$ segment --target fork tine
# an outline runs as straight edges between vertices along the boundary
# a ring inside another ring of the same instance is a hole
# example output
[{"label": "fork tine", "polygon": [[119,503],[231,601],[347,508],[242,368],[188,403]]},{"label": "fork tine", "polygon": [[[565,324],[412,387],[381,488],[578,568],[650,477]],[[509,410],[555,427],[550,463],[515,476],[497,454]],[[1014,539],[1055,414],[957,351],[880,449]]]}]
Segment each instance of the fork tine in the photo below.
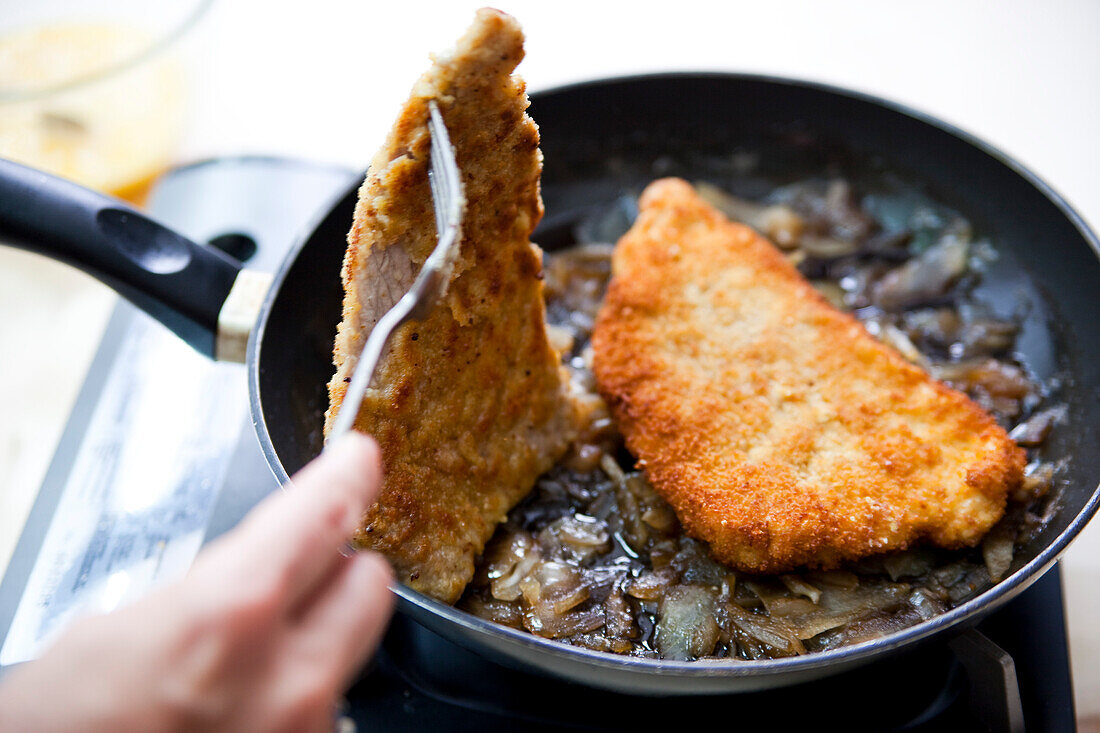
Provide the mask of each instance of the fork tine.
[{"label": "fork tine", "polygon": [[453,151],[450,147],[449,137],[435,101],[429,101],[429,126],[431,137],[429,178],[433,195],[433,202],[435,211],[437,230],[442,233],[448,222],[453,194],[451,175],[448,164],[449,160],[453,166]]},{"label": "fork tine", "polygon": [[430,129],[432,137],[431,154],[431,168],[435,175],[431,177],[437,188],[433,188],[433,196],[438,191],[438,196],[434,196],[437,215],[437,225],[440,230],[447,226],[457,226],[461,211],[460,193],[461,181],[447,130],[436,103],[433,99],[429,104]]}]

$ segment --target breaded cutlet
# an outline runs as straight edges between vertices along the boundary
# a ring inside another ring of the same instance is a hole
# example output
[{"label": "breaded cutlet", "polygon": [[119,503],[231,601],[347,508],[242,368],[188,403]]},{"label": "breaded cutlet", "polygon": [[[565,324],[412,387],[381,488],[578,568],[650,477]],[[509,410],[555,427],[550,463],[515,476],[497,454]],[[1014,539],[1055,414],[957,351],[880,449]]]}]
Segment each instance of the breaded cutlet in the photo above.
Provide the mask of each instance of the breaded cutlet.
[{"label": "breaded cutlet", "polygon": [[1004,513],[1007,493],[1021,482],[1025,454],[989,416],[964,395],[940,383],[868,334],[858,321],[828,304],[769,241],[711,208],[681,179],[652,182],[641,198],[639,218],[613,251],[612,279],[593,334],[594,374],[630,449],[652,484],[672,505],[690,535],[708,543],[716,559],[745,572],[781,572],[804,566],[823,568],[925,541],[948,549],[974,545]]},{"label": "breaded cutlet", "polygon": [[374,159],[359,194],[343,267],[345,300],[336,342],[326,432],[339,411],[356,359],[372,327],[408,288],[437,239],[427,170],[429,164],[428,99],[436,99],[456,151],[467,203],[459,254],[445,298],[424,321],[406,324],[394,333],[355,423],[356,429],[374,436],[381,446],[385,484],[377,504],[365,515],[356,542],[387,555],[403,583],[446,602],[455,602],[474,573],[474,561],[500,521],[565,451],[574,430],[566,377],[547,338],[541,276],[541,254],[529,239],[543,212],[539,187],[541,160],[537,127],[526,114],[528,103],[523,82],[511,73],[523,56],[523,35],[516,20],[498,11],[483,9],[452,51],[439,56],[415,86],[383,148]]}]

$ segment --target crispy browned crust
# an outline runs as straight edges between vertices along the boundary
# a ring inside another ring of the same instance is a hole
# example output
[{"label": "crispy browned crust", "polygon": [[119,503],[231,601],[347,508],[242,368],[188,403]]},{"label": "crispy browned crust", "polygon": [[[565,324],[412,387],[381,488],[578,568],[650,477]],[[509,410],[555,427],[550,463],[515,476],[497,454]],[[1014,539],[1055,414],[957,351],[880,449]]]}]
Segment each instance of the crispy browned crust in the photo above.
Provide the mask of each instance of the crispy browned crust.
[{"label": "crispy browned crust", "polygon": [[831,307],[773,246],[746,226],[730,222],[699,198],[687,182],[671,179],[654,182],[643,194],[638,222],[618,243],[613,258],[613,278],[593,335],[595,375],[629,446],[656,489],[670,501],[689,534],[709,543],[716,558],[746,572],[780,572],[801,566],[824,567],[925,541],[949,548],[973,545],[1003,514],[1007,492],[1021,481],[1025,454],[988,415],[964,395],[936,381],[874,338],[852,317]]},{"label": "crispy browned crust", "polygon": [[448,603],[456,600],[473,574],[475,559],[499,522],[564,451],[570,438],[572,418],[559,358],[547,340],[541,278],[541,255],[529,238],[542,213],[539,185],[541,166],[537,127],[525,113],[528,103],[523,82],[510,74],[523,56],[523,35],[515,20],[499,11],[479,10],[474,23],[452,51],[438,58],[415,87],[361,189],[344,263],[344,317],[337,334],[326,431],[341,404],[355,361],[373,324],[403,293],[435,244],[435,225],[428,178],[427,100],[436,98],[455,147],[468,199],[461,248],[446,298],[424,322],[407,324],[396,332],[356,420],[356,428],[374,436],[381,446],[386,474],[381,498],[365,517],[357,541],[388,556],[401,581]]}]

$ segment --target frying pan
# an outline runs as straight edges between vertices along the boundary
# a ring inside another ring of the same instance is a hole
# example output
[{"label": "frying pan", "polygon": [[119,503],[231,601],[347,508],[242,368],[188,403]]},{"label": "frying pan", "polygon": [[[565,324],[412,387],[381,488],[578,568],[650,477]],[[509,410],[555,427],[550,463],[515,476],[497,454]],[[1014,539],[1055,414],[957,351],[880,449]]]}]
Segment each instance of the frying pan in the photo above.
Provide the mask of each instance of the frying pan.
[{"label": "frying pan", "polygon": [[[821,85],[769,77],[708,73],[677,73],[599,80],[532,94],[531,114],[540,126],[545,161],[543,193],[547,214],[534,238],[548,250],[569,243],[573,226],[659,174],[706,178],[712,162],[746,150],[765,151],[761,162],[777,178],[883,169],[920,186],[934,198],[960,211],[997,244],[1000,254],[982,278],[982,298],[1013,313],[1027,304],[1017,349],[1038,378],[1058,381],[1069,418],[1045,446],[1050,457],[1069,457],[1056,510],[1042,531],[1018,552],[1011,575],[978,596],[926,622],[868,642],[807,656],[750,662],[718,661],[680,662],[623,657],[567,646],[485,621],[396,585],[400,611],[444,638],[511,667],[623,692],[664,695],[741,692],[794,684],[893,656],[963,631],[1020,593],[1049,569],[1098,508],[1100,466],[1100,320],[1095,317],[1100,245],[1083,220],[1043,181],[991,146],[928,116],[880,99]],[[194,244],[120,203],[30,169],[0,164],[0,240],[72,263],[105,281],[207,355],[247,360],[252,417],[265,457],[281,483],[320,452],[333,336],[341,314],[340,266],[357,191],[352,187],[324,212],[270,281],[211,248]]]}]

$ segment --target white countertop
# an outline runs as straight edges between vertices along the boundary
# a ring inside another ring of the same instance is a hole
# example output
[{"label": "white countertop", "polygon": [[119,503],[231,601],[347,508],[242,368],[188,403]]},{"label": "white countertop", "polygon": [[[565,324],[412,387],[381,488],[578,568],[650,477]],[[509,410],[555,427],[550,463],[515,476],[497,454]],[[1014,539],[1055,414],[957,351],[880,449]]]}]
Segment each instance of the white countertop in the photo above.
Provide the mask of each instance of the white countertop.
[{"label": "white countertop", "polygon": [[[701,1],[612,3],[514,0],[495,4],[518,18],[527,33],[527,57],[519,68],[531,91],[592,77],[674,69],[745,71],[821,81],[876,94],[920,109],[986,139],[1038,173],[1095,226],[1100,226],[1100,3],[1084,0],[978,2],[959,0],[885,3],[874,0],[771,0],[756,3]],[[255,0],[218,0],[185,44],[196,92],[180,161],[242,152],[286,155],[362,168],[380,144],[410,86],[426,66],[428,53],[447,47],[467,25],[479,2],[386,3],[327,0],[296,4]],[[22,252],[0,251],[0,540],[0,567],[6,564],[109,312],[113,296],[84,276]],[[1083,727],[1100,714],[1100,526],[1092,526],[1070,548],[1064,562],[1078,710]]]}]

